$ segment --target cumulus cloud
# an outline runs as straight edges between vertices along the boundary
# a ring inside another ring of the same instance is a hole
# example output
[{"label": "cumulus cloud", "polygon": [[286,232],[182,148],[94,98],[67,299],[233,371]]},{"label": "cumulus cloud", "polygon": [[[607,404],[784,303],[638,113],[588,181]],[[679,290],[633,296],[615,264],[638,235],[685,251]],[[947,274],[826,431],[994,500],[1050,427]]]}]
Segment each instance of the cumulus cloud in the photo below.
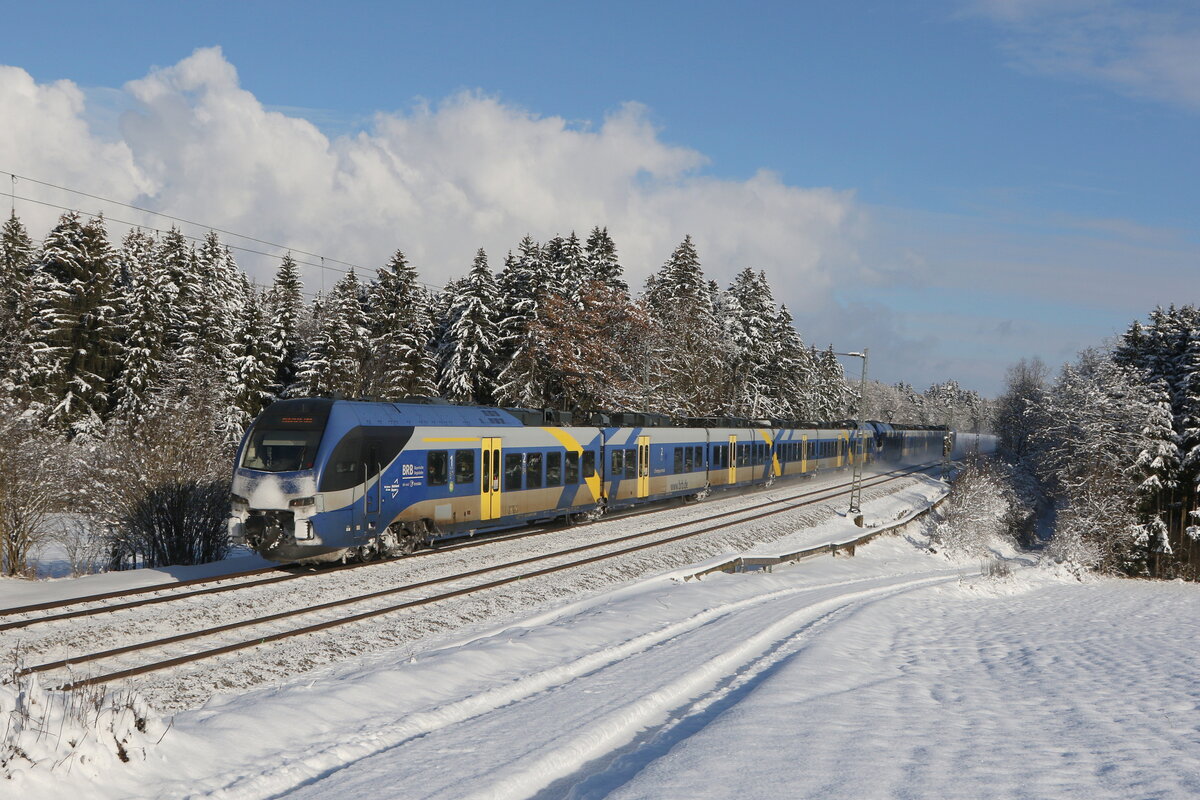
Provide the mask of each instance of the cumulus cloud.
[{"label": "cumulus cloud", "polygon": [[1114,0],[978,0],[969,6],[977,13],[1002,25],[1008,33],[1007,48],[1017,63],[1026,68],[1048,74],[1066,75],[1100,83],[1132,96],[1153,99],[1193,110],[1200,110],[1200,12],[1194,3],[1168,0],[1134,4],[1119,3]]},{"label": "cumulus cloud", "polygon": [[[705,157],[694,150],[664,142],[642,106],[628,102],[594,126],[572,124],[559,117],[539,115],[478,92],[466,92],[399,113],[380,113],[359,133],[330,136],[305,119],[269,108],[239,84],[237,72],[218,48],[208,48],[127,84],[121,91],[125,109],[116,125],[95,123],[106,110],[89,108],[84,92],[68,81],[39,86],[20,68],[0,67],[0,116],[21,122],[0,141],[0,167],[264,239],[375,268],[399,246],[434,284],[465,272],[477,247],[486,247],[496,267],[527,231],[539,240],[574,229],[583,237],[594,224],[608,227],[635,282],[660,265],[687,232],[697,240],[707,271],[723,281],[745,265],[766,269],[775,285],[819,294],[855,267],[851,241],[860,224],[851,192],[792,187],[765,170],[741,182],[704,175]],[[262,280],[274,266],[239,257]],[[109,217],[136,216],[130,210],[111,210]],[[317,273],[309,271],[309,285],[321,286]],[[781,299],[798,304],[784,287]]]}]

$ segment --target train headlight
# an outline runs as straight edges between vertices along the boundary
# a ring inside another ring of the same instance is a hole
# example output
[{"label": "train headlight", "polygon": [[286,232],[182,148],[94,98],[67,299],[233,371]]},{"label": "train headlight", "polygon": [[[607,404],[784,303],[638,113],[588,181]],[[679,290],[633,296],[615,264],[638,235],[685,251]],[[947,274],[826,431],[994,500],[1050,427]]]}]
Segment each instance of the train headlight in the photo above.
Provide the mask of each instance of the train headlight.
[{"label": "train headlight", "polygon": [[292,499],[289,503],[289,508],[306,508],[315,505],[316,500],[315,497],[308,497]]},{"label": "train headlight", "polygon": [[248,506],[249,504],[248,499],[236,494],[231,494],[231,500],[234,505]]}]

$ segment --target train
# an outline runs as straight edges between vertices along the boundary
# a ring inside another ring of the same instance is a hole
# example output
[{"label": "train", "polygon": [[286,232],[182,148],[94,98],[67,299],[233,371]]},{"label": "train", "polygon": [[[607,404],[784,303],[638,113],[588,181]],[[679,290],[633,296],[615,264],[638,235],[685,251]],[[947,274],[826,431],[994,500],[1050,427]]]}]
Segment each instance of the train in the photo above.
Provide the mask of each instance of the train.
[{"label": "train", "polygon": [[675,420],[655,414],[623,413],[581,415],[549,410],[456,405],[423,397],[399,403],[321,398],[293,398],[273,402],[249,426],[238,449],[233,475],[229,532],[232,543],[247,546],[272,561],[308,563],[361,560],[407,554],[443,540],[556,520],[571,523],[595,519],[609,512],[673,498],[696,501],[713,492],[763,485],[878,461],[889,464],[928,461],[953,448],[953,432],[945,428],[869,422],[807,423],[798,421],[721,418]]}]

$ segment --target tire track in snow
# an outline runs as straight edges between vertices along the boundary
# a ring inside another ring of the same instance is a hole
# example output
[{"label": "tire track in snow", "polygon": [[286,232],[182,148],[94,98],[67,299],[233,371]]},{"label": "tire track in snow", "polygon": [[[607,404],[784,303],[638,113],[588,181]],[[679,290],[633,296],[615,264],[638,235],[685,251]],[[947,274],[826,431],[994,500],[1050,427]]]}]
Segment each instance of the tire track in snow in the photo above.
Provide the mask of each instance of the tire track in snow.
[{"label": "tire track in snow", "polygon": [[[707,712],[720,713],[712,707],[734,692],[751,690],[770,670],[799,650],[803,641],[839,617],[869,602],[960,578],[957,571],[839,595],[799,609],[732,646],[663,687],[642,696],[573,734],[570,740],[502,769],[488,786],[460,796],[467,800],[526,798],[547,790],[547,780],[562,781],[602,758],[616,759],[620,753],[630,753],[632,761],[617,766],[617,774],[626,774],[631,764],[645,765],[649,760],[638,757],[638,740],[650,747],[642,753],[643,757],[655,751],[654,742],[660,736],[667,747],[682,722]],[[615,787],[601,777],[601,797]],[[661,719],[674,713],[674,719],[662,724]],[[700,726],[678,732],[693,734]]]},{"label": "tire track in snow", "polygon": [[[697,678],[704,686],[718,683],[726,672],[736,671],[736,664],[749,660],[783,635],[787,625],[804,624],[800,617],[820,617],[848,599],[893,591],[898,586],[910,588],[958,578],[958,571],[914,580],[908,575],[885,578],[875,577],[771,591],[716,606],[627,640],[526,675],[517,680],[447,704],[408,714],[402,720],[382,728],[369,728],[291,758],[277,753],[282,762],[263,771],[260,764],[248,766],[239,779],[201,795],[214,798],[277,798],[305,788],[320,793],[320,782],[364,760],[397,749],[415,740],[551,690],[700,629],[720,619],[756,606],[799,595],[850,589],[791,614],[782,629],[778,624],[718,657],[722,666],[717,672],[705,668]],[[672,699],[687,687],[681,686],[654,693],[634,703],[647,716],[679,706],[682,699]],[[566,759],[549,757],[561,763],[553,779],[562,778],[586,762],[622,743],[618,741],[599,752],[586,748]],[[635,729],[622,726],[597,741],[610,742],[613,733],[627,740]],[[522,797],[539,791],[546,783],[545,773],[535,786],[514,790]],[[855,591],[850,587],[878,583],[881,579],[903,583]],[[497,787],[489,796],[511,796],[496,793]],[[517,780],[524,787],[528,780]]]}]

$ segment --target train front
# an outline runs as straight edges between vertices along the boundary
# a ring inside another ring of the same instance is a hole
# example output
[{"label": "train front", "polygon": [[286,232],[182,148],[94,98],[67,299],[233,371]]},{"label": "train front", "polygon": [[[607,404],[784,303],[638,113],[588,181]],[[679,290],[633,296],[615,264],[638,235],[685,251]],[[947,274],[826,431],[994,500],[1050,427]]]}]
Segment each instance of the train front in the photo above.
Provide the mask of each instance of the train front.
[{"label": "train front", "polygon": [[269,406],[254,422],[243,439],[235,464],[232,486],[232,505],[229,529],[232,543],[248,545],[265,557],[278,561],[319,561],[339,559],[347,546],[344,542],[326,542],[315,532],[312,518],[321,510],[317,489],[318,453],[330,422],[335,401],[319,397],[278,401]]}]

